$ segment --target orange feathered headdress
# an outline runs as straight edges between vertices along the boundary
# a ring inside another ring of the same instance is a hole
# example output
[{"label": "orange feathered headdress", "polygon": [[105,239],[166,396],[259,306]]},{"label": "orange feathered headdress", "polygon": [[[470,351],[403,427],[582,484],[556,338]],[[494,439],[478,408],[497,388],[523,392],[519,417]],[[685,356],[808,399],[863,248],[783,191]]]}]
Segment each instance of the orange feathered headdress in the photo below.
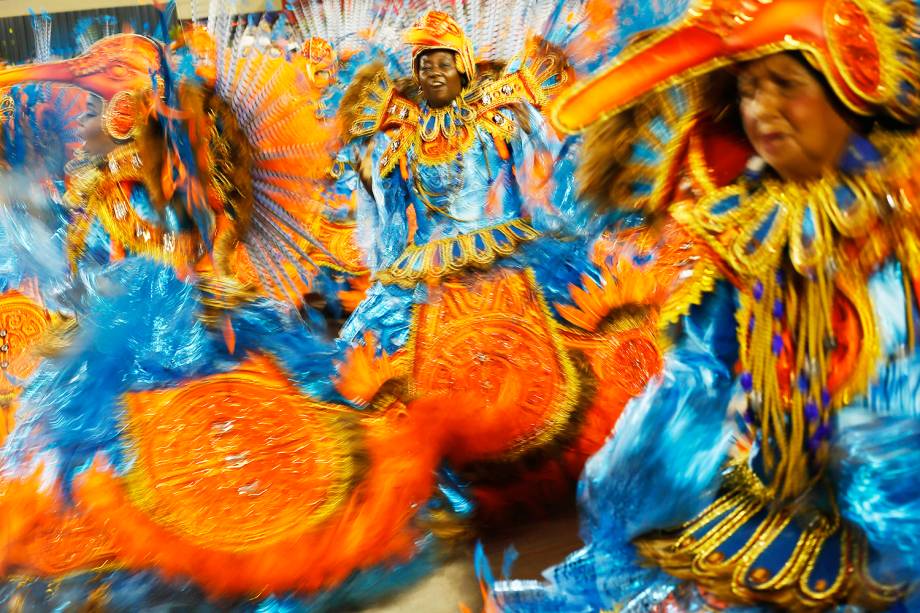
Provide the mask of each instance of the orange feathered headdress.
[{"label": "orange feathered headdress", "polygon": [[584,82],[563,93],[551,109],[551,120],[561,130],[573,133],[629,107],[647,93],[688,80],[721,67],[783,51],[799,51],[823,73],[841,101],[854,111],[864,115],[886,113],[909,124],[920,120],[920,41],[918,8],[914,0],[700,0],[688,11],[684,19],[626,48],[612,63]]},{"label": "orange feathered headdress", "polygon": [[448,50],[456,53],[458,71],[467,76],[471,82],[476,76],[476,67],[472,43],[455,20],[444,12],[436,11],[429,11],[412,27],[406,32],[405,39],[412,47],[412,56],[413,74],[417,69],[416,61],[420,53],[431,50]]}]

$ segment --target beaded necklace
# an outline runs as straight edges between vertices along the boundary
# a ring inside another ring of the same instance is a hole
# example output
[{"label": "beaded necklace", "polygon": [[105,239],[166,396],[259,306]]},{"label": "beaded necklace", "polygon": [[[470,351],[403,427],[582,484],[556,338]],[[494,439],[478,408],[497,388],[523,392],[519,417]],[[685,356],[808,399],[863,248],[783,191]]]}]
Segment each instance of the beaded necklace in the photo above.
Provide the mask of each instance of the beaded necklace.
[{"label": "beaded necklace", "polygon": [[[763,464],[774,492],[784,500],[802,494],[821,474],[827,461],[832,412],[850,401],[852,395],[864,391],[879,352],[874,317],[866,282],[867,275],[893,253],[905,263],[905,271],[917,271],[918,220],[913,205],[920,201],[920,177],[915,176],[920,157],[917,138],[880,133],[870,140],[854,138],[837,171],[802,186],[767,177],[761,168],[753,167],[741,182],[714,192],[696,202],[677,203],[673,210],[675,218],[704,239],[721,256],[740,284],[740,306],[736,313],[741,369],[740,382],[748,398],[747,421],[760,432]],[[845,381],[830,371],[831,360],[842,341],[859,344]],[[858,322],[859,330],[839,329],[840,311],[852,308],[849,319]]]}]

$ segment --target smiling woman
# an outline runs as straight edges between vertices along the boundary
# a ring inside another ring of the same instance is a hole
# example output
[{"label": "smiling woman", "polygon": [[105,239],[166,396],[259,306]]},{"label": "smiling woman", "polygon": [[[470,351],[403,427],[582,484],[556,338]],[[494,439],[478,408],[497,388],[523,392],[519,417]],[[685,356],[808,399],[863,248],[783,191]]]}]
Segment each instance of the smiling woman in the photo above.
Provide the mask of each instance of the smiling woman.
[{"label": "smiling woman", "polygon": [[417,78],[424,97],[432,108],[441,108],[451,103],[460,93],[465,84],[466,78],[458,69],[455,53],[448,50],[430,50],[419,55],[416,62],[416,68]]},{"label": "smiling woman", "polygon": [[117,145],[105,131],[103,125],[103,101],[97,96],[89,96],[85,112],[80,116],[78,126],[78,133],[83,141],[83,153],[90,158],[100,158],[108,154],[115,149]]}]

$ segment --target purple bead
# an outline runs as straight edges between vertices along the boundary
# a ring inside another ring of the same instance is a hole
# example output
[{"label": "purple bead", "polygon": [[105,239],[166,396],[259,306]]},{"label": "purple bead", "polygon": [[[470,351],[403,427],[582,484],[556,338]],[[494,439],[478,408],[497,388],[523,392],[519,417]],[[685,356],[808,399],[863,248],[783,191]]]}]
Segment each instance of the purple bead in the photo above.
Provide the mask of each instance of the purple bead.
[{"label": "purple bead", "polygon": [[775,275],[776,283],[779,285],[783,285],[784,281],[784,274],[782,270],[777,270]]},{"label": "purple bead", "polygon": [[755,300],[759,301],[763,297],[764,291],[764,287],[761,281],[757,280],[753,286],[753,295]]},{"label": "purple bead", "polygon": [[752,425],[755,423],[755,419],[756,417],[754,411],[748,407],[744,413],[744,420],[747,424]]},{"label": "purple bead", "polygon": [[831,402],[831,396],[829,391],[826,388],[821,391],[821,398],[823,406],[829,406]]},{"label": "purple bead", "polygon": [[810,384],[809,380],[806,374],[804,372],[799,374],[798,381],[798,387],[803,393],[808,391]]},{"label": "purple bead", "polygon": [[816,402],[809,400],[805,405],[805,416],[809,422],[814,422],[818,420],[819,416],[819,412]]},{"label": "purple bead", "polygon": [[809,438],[808,447],[811,452],[815,452],[820,446],[822,442],[829,438],[830,432],[830,428],[825,424],[820,424],[813,435]]},{"label": "purple bead", "polygon": [[749,333],[753,332],[755,325],[755,321],[756,321],[754,316],[751,316],[749,320],[748,327],[748,331]]},{"label": "purple bead", "polygon": [[784,307],[783,303],[781,299],[776,299],[774,303],[773,310],[773,316],[778,319],[783,317],[784,311]]},{"label": "purple bead", "polygon": [[818,426],[815,432],[814,436],[820,440],[825,440],[829,438],[830,434],[830,429],[829,424],[823,423]]},{"label": "purple bead", "polygon": [[783,347],[783,341],[782,336],[778,333],[774,333],[772,339],[771,348],[774,355],[778,356],[781,354]]},{"label": "purple bead", "polygon": [[743,372],[740,377],[740,381],[743,388],[745,392],[750,392],[753,388],[753,380],[751,372]]}]

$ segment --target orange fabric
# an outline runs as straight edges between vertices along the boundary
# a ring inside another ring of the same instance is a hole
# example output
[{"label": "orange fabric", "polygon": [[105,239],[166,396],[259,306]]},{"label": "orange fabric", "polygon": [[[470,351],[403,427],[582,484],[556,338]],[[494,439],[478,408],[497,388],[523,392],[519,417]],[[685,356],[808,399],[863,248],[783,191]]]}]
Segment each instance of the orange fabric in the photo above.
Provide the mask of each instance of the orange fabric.
[{"label": "orange fabric", "polygon": [[[415,390],[422,396],[442,395],[454,399],[450,404],[456,425],[452,432],[453,440],[446,451],[448,459],[458,464],[486,459],[504,458],[531,449],[564,428],[576,401],[577,379],[569,364],[553,321],[538,297],[539,291],[532,278],[522,272],[502,269],[474,278],[471,283],[442,284],[429,300],[418,307],[412,344],[406,349],[412,355],[411,378]],[[465,403],[458,399],[470,396]]]},{"label": "orange fabric", "polygon": [[415,207],[410,205],[406,210],[408,230],[409,244],[414,246],[415,242],[415,237],[418,230],[418,224],[417,213]]},{"label": "orange fabric", "polygon": [[48,512],[54,508],[55,500],[51,494],[41,489],[41,474],[37,470],[34,474],[23,480],[0,480],[0,572],[7,574],[11,564],[11,553],[15,559],[15,548],[29,532],[39,525]]},{"label": "orange fabric", "polygon": [[228,350],[229,354],[233,355],[235,353],[236,337],[231,317],[230,315],[225,315],[222,327],[222,332],[225,343]]},{"label": "orange fabric", "polygon": [[832,394],[848,381],[854,373],[860,353],[862,334],[858,316],[854,307],[841,293],[835,292],[831,313],[832,325],[837,346],[829,357],[827,387]]},{"label": "orange fabric", "polygon": [[510,157],[510,153],[507,146],[506,142],[501,138],[493,135],[493,140],[495,144],[496,150],[499,156],[503,160],[508,160]]},{"label": "orange fabric", "polygon": [[15,423],[14,417],[16,411],[17,403],[14,401],[7,404],[0,403],[0,446],[2,446],[6,439],[12,431]]},{"label": "orange fabric", "polygon": [[345,360],[339,367],[339,377],[336,383],[336,388],[342,396],[351,401],[361,405],[366,405],[371,401],[385,382],[404,374],[395,364],[395,359],[382,350],[378,354],[378,345],[376,337],[369,331],[364,334],[364,343],[355,346],[347,350]]},{"label": "orange fabric", "polygon": [[356,277],[349,277],[348,282],[350,289],[338,291],[338,296],[344,309],[349,312],[353,312],[364,299],[367,291],[370,287],[371,281],[369,273]]},{"label": "orange fabric", "polygon": [[[336,512],[317,525],[282,535],[281,539],[264,545],[254,539],[245,548],[223,549],[191,538],[176,526],[158,522],[129,498],[125,483],[99,462],[75,480],[75,498],[91,525],[110,534],[119,564],[135,570],[155,567],[166,576],[190,577],[215,596],[240,596],[289,591],[310,591],[337,585],[359,569],[407,559],[415,550],[418,534],[411,524],[416,511],[431,494],[434,483],[434,470],[441,457],[444,423],[438,416],[447,414],[438,398],[418,401],[407,407],[397,403],[374,415],[361,415],[355,435],[366,450],[367,471],[360,474]],[[284,375],[261,357],[242,370],[271,381],[286,394],[296,394]],[[311,497],[308,483],[301,484],[302,492],[290,491],[291,504],[302,509],[302,517],[309,519],[310,509],[320,501]],[[155,419],[157,396],[149,394],[128,395],[127,402]],[[227,503],[260,505],[259,497],[239,501],[235,489],[226,490]],[[157,448],[157,453],[166,453],[169,449]]]},{"label": "orange fabric", "polygon": [[124,245],[119,241],[112,239],[110,241],[110,262],[116,262],[120,261],[124,259],[126,254]]},{"label": "orange fabric", "polygon": [[39,365],[41,360],[32,350],[36,342],[44,335],[50,324],[50,316],[43,306],[23,293],[14,290],[0,294],[0,350],[0,408],[4,409],[3,424],[0,428],[5,431],[12,428],[14,415],[13,405],[21,390],[17,383],[28,379]]}]

